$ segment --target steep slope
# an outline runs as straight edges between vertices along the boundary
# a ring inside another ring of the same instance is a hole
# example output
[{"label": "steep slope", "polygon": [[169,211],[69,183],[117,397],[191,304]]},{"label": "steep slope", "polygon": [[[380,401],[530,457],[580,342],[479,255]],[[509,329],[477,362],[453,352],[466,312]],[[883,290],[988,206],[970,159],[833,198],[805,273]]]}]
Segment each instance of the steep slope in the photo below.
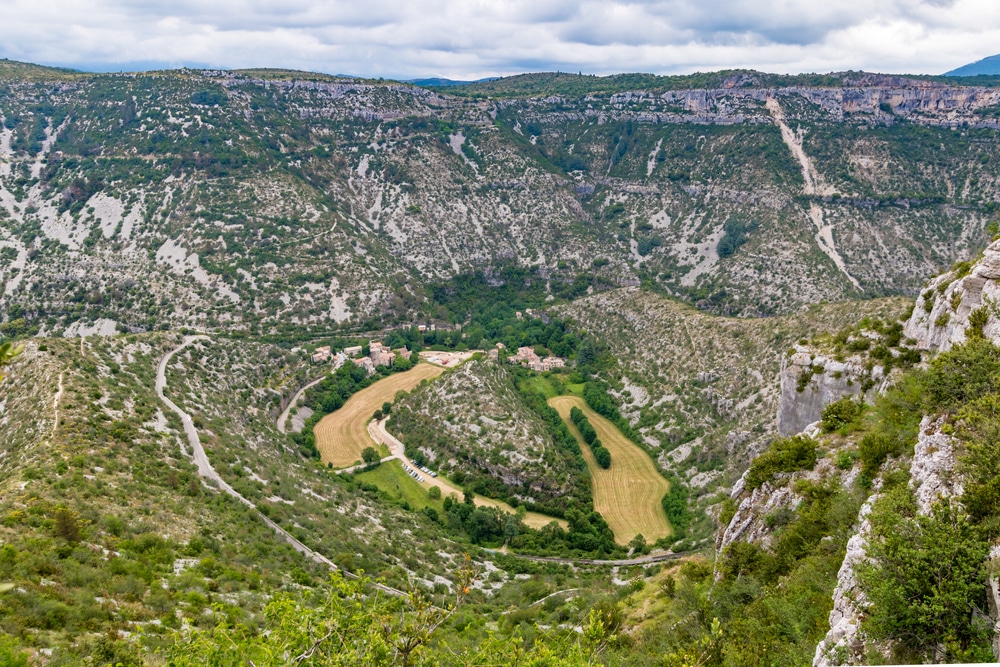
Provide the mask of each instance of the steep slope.
[{"label": "steep slope", "polygon": [[672,78],[530,78],[526,96],[512,79],[457,88],[462,97],[406,85],[273,70],[166,72],[94,76],[7,62],[0,74],[0,297],[15,328],[60,333],[72,324],[139,331],[182,325],[255,331],[406,320],[427,303],[428,287],[462,274],[518,263],[557,296],[581,276],[599,286],[649,280],[704,310],[741,315],[781,313],[825,299],[915,291],[922,277],[968,257],[981,242],[995,189],[997,90],[898,77],[852,74],[796,79],[749,73]]},{"label": "steep slope", "polygon": [[[315,586],[325,581],[329,573],[285,544],[249,509],[199,480],[178,420],[158,399],[153,389],[157,361],[182,340],[171,333],[138,336],[30,341],[0,387],[0,541],[0,581],[14,584],[0,606],[0,627],[22,645],[53,651],[53,664],[79,664],[84,655],[132,665],[138,645],[124,638],[143,627],[155,645],[159,635],[184,626],[204,624],[220,613],[252,623],[274,592],[284,587]],[[167,395],[192,416],[212,464],[229,484],[301,541],[348,569],[363,569],[405,589],[410,581],[429,590],[446,585],[456,568],[459,549],[432,523],[305,462],[273,425],[269,410],[278,403],[274,385],[297,372],[301,360],[275,347],[224,341],[199,342],[176,355],[167,367]]]},{"label": "steep slope", "polygon": [[894,320],[909,310],[909,302],[899,299],[817,305],[798,314],[775,318],[753,319],[726,318],[709,315],[655,294],[634,289],[624,289],[588,297],[558,309],[606,344],[621,376],[608,378],[616,387],[626,417],[638,428],[651,452],[665,469],[679,473],[697,489],[711,490],[739,473],[776,433],[775,416],[780,395],[780,373],[788,348],[803,339],[834,332],[853,324],[866,315]]}]

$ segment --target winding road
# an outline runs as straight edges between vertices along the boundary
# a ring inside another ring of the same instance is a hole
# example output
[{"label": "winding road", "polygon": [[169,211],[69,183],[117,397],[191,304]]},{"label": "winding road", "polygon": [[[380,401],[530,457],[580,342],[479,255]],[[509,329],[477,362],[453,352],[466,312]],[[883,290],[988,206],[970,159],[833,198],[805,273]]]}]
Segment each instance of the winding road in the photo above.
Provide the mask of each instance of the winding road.
[{"label": "winding road", "polygon": [[278,429],[282,434],[286,433],[286,425],[291,409],[295,407],[305,391],[320,383],[326,378],[328,374],[324,375],[310,382],[298,390],[286,407],[279,416],[276,423]]},{"label": "winding road", "polygon": [[[168,408],[180,417],[191,449],[191,454],[201,477],[211,482],[221,490],[254,511],[262,521],[297,551],[316,562],[327,566],[332,570],[340,570],[347,577],[357,579],[356,575],[340,569],[337,565],[321,554],[306,546],[257,509],[254,504],[232,488],[213,468],[202,445],[196,428],[191,417],[165,395],[166,384],[166,369],[172,357],[195,342],[201,340],[211,340],[208,336],[203,335],[185,336],[181,345],[164,355],[158,364],[155,385],[157,396]],[[371,584],[376,588],[394,596],[407,596],[405,592],[380,584]]]},{"label": "winding road", "polygon": [[[201,443],[199,435],[190,415],[184,411],[164,394],[167,388],[166,369],[171,359],[185,348],[200,340],[211,341],[210,337],[204,335],[184,336],[182,344],[165,354],[158,363],[154,389],[158,397],[168,408],[180,417],[190,448],[191,457],[196,465],[200,476],[250,509],[282,539],[300,553],[316,562],[343,573],[346,578],[357,579],[357,575],[342,569],[323,555],[309,548],[257,509],[255,505],[230,486],[213,468]],[[487,549],[485,553],[504,553],[509,556],[532,561],[585,565],[627,566],[679,559],[686,554],[653,554],[637,558],[617,560],[603,560],[533,556]],[[384,423],[373,422],[376,426],[375,433],[369,430],[372,435],[385,435],[387,440],[395,440],[392,444],[386,443],[390,448],[398,450],[402,444],[384,429]],[[373,587],[390,595],[402,597],[409,595],[403,591],[377,583],[371,583]],[[399,456],[390,456],[382,460],[387,461]],[[552,517],[544,517],[550,521]]]},{"label": "winding road", "polygon": [[[398,459],[413,469],[417,469],[417,465],[405,455],[405,445],[386,429],[387,417],[379,421],[373,420],[369,422],[367,429],[368,433],[375,442],[385,445],[392,455],[382,459],[382,462]],[[428,489],[435,486],[441,489],[443,496],[453,495],[461,499],[465,491],[442,476],[434,477],[426,473],[420,473],[423,481],[418,483],[421,487]],[[555,521],[563,530],[568,530],[568,521],[536,512],[529,512],[524,515],[523,523],[532,529],[540,529]],[[495,507],[504,512],[513,514],[517,511],[507,503],[475,494],[474,501],[477,506]],[[355,466],[359,468],[364,466]]]}]

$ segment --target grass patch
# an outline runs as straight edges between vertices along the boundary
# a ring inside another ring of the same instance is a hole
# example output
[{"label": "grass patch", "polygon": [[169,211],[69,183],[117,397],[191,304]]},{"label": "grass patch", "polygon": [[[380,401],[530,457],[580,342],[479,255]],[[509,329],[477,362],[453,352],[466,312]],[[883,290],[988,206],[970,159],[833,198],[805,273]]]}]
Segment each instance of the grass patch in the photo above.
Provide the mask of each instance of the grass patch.
[{"label": "grass patch", "polygon": [[440,515],[444,513],[443,500],[430,500],[426,489],[404,471],[399,461],[393,460],[382,464],[372,470],[357,474],[354,478],[359,481],[374,485],[394,498],[409,505],[411,509],[419,510],[429,506],[437,510]]}]

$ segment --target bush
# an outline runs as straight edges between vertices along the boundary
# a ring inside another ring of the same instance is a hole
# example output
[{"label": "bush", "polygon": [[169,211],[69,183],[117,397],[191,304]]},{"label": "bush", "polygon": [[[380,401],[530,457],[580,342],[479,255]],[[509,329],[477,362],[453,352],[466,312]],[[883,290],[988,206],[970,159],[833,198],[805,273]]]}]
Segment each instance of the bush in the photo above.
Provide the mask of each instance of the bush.
[{"label": "bush", "polygon": [[826,405],[821,414],[821,428],[825,433],[842,430],[860,420],[863,412],[863,404],[849,396]]},{"label": "bush", "polygon": [[873,478],[880,467],[890,455],[897,455],[902,449],[901,443],[886,432],[880,431],[865,434],[858,445],[859,453],[863,465],[862,469],[864,474],[869,478]]},{"label": "bush", "polygon": [[983,657],[989,658],[989,631],[976,622],[970,610],[976,608],[985,609],[984,565],[990,543],[981,529],[967,521],[957,507],[940,503],[934,507],[932,516],[918,515],[908,487],[900,484],[878,503],[870,519],[872,529],[867,552],[871,559],[862,565],[859,572],[859,582],[869,602],[863,628],[874,640],[893,641],[898,657],[907,662],[941,661],[978,661]]},{"label": "bush", "polygon": [[611,456],[609,451],[605,448],[601,446],[593,448],[593,453],[598,465],[605,469],[609,468],[611,464]]},{"label": "bush", "polygon": [[775,441],[768,450],[756,458],[751,464],[747,478],[747,489],[753,489],[757,488],[770,479],[777,473],[813,469],[818,458],[816,441],[806,436],[798,435],[792,437]]},{"label": "bush", "polygon": [[441,488],[437,486],[433,486],[428,489],[428,495],[429,499],[434,500],[440,500],[442,496]]},{"label": "bush", "polygon": [[976,399],[983,395],[1000,391],[1000,349],[988,340],[978,337],[972,337],[967,341],[940,355],[931,362],[925,381],[928,413],[937,409],[953,409]]}]

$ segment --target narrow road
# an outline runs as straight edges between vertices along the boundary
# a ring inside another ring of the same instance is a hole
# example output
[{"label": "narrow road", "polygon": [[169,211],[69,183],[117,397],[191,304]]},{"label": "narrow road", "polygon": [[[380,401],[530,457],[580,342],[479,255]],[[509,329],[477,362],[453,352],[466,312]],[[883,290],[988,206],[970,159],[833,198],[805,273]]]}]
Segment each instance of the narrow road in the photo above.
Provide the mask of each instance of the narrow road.
[{"label": "narrow road", "polygon": [[291,409],[295,407],[305,391],[322,382],[326,378],[328,374],[324,374],[323,376],[310,382],[297,391],[286,407],[279,416],[276,423],[278,430],[282,433],[286,433],[286,425]]},{"label": "narrow road", "polygon": [[54,436],[59,424],[59,404],[64,391],[63,383],[64,373],[61,372],[58,379],[57,390],[54,396],[53,403],[54,421],[50,437]]},{"label": "narrow road", "polygon": [[[158,364],[155,385],[156,394],[166,406],[180,417],[192,452],[192,456],[201,477],[212,482],[220,489],[246,506],[255,511],[259,518],[297,551],[317,562],[325,565],[334,570],[339,570],[337,565],[324,556],[306,546],[258,510],[254,504],[232,488],[213,468],[200,441],[200,438],[191,417],[165,396],[166,382],[166,369],[171,357],[198,340],[210,340],[207,335],[185,336],[182,344],[164,355]],[[373,584],[379,590],[397,596],[407,596],[405,592],[379,584]],[[351,573],[342,571],[348,578],[358,578]]]}]

